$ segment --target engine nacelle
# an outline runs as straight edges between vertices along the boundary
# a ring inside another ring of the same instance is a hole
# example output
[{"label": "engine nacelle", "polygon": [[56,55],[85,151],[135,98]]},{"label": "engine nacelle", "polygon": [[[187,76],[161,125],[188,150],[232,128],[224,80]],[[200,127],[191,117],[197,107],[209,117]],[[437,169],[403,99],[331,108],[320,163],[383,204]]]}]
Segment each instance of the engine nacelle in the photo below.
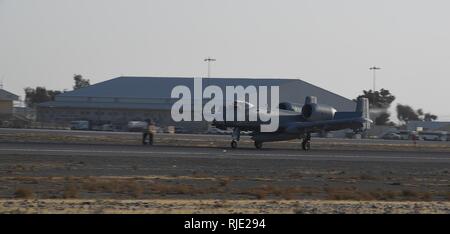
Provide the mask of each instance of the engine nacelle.
[{"label": "engine nacelle", "polygon": [[313,103],[309,103],[311,104],[305,104],[302,108],[302,114],[307,120],[312,121],[330,120],[334,119],[334,118],[336,111],[334,108],[326,105]]}]

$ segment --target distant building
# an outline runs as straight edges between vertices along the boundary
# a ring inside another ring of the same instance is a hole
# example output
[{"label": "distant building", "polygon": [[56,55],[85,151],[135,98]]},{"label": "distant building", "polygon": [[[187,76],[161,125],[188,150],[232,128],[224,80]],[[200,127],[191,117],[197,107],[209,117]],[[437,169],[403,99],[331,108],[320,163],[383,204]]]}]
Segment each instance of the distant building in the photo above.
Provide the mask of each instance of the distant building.
[{"label": "distant building", "polygon": [[14,101],[18,101],[20,97],[3,89],[0,89],[0,120],[10,119],[13,115],[14,111]]},{"label": "distant building", "polygon": [[[39,104],[37,108],[37,120],[43,122],[67,123],[74,120],[88,120],[95,124],[101,124],[108,123],[117,126],[125,126],[128,121],[135,121],[151,119],[159,126],[165,127],[175,125],[195,130],[206,130],[206,123],[191,122],[187,123],[173,123],[170,112],[173,103],[177,100],[171,98],[171,90],[178,85],[185,85],[193,90],[194,78],[166,77],[119,77],[83,88],[58,95],[54,101]],[[319,102],[335,107],[339,111],[355,111],[356,102],[306,82],[299,79],[259,79],[237,78],[203,78],[203,86],[214,85],[221,87],[225,95],[225,86],[234,86],[241,85],[245,87],[250,85],[261,86],[280,86],[280,102],[290,102],[302,104],[306,96],[312,95],[317,96]]]},{"label": "distant building", "polygon": [[35,121],[36,119],[36,111],[34,108],[19,106],[15,106],[14,109],[14,113],[15,117],[20,118],[31,121]]},{"label": "distant building", "polygon": [[432,121],[409,121],[406,126],[407,126],[407,130],[412,131],[416,131],[417,129],[418,128],[422,128],[424,132],[425,131],[450,131],[450,122]]}]

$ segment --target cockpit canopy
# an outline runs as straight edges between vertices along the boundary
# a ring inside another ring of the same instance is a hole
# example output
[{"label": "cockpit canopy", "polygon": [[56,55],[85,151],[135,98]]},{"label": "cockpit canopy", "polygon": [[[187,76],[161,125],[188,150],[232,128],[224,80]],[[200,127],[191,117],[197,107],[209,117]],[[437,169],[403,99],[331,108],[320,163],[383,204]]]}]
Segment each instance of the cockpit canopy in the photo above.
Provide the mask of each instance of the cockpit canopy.
[{"label": "cockpit canopy", "polygon": [[285,110],[297,112],[301,112],[301,106],[299,105],[287,102],[283,102],[279,104],[279,109],[281,110]]}]

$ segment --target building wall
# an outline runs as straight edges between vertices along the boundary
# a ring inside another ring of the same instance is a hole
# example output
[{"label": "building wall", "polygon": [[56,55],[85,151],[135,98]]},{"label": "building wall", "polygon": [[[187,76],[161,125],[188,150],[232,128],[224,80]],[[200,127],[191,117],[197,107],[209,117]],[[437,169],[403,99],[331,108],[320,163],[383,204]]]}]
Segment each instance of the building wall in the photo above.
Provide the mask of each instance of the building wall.
[{"label": "building wall", "polygon": [[13,101],[9,100],[0,100],[0,114],[5,115],[11,115],[13,112]]},{"label": "building wall", "polygon": [[45,122],[51,121],[60,122],[69,122],[75,120],[90,120],[94,122],[98,122],[125,123],[133,120],[138,121],[143,121],[147,119],[152,119],[155,121],[163,123],[167,123],[167,114],[171,115],[169,110],[169,112],[162,110],[139,110],[117,109],[95,109],[63,108],[53,108],[39,107],[38,112],[38,121]]},{"label": "building wall", "polygon": [[447,131],[450,127],[450,122],[430,121],[409,121],[407,124],[407,130],[412,131],[417,131],[415,130],[419,127],[423,128],[424,131],[438,130],[442,130]]},{"label": "building wall", "polygon": [[196,122],[185,122],[177,123],[172,120],[170,110],[141,110],[119,109],[90,109],[68,108],[55,108],[39,107],[37,111],[37,121],[41,122],[68,123],[75,120],[89,120],[93,125],[112,124],[120,128],[125,128],[125,127],[129,121],[144,121],[148,119],[152,120],[160,127],[175,126],[184,128],[191,131],[207,131],[207,123],[205,122],[200,123]]}]

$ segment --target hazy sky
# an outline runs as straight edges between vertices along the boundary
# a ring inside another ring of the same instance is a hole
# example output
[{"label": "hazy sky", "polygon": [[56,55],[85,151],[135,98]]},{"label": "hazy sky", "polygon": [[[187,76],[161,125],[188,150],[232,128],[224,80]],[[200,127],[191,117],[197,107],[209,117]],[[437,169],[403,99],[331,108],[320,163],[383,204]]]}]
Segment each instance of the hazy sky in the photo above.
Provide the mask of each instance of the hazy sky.
[{"label": "hazy sky", "polygon": [[426,0],[291,0],[131,0],[0,0],[0,75],[6,89],[23,96],[23,87],[44,86],[51,89],[71,89],[73,73],[81,74],[95,83],[122,75],[155,76],[205,76],[207,69],[203,59],[208,56],[216,58],[212,73],[216,77],[268,77],[299,78],[353,99],[364,89],[372,88],[372,74],[368,68],[374,64],[383,68],[377,74],[377,87],[391,90],[397,97],[397,102],[430,111],[439,115],[440,119],[450,119],[450,80],[450,1]]}]

